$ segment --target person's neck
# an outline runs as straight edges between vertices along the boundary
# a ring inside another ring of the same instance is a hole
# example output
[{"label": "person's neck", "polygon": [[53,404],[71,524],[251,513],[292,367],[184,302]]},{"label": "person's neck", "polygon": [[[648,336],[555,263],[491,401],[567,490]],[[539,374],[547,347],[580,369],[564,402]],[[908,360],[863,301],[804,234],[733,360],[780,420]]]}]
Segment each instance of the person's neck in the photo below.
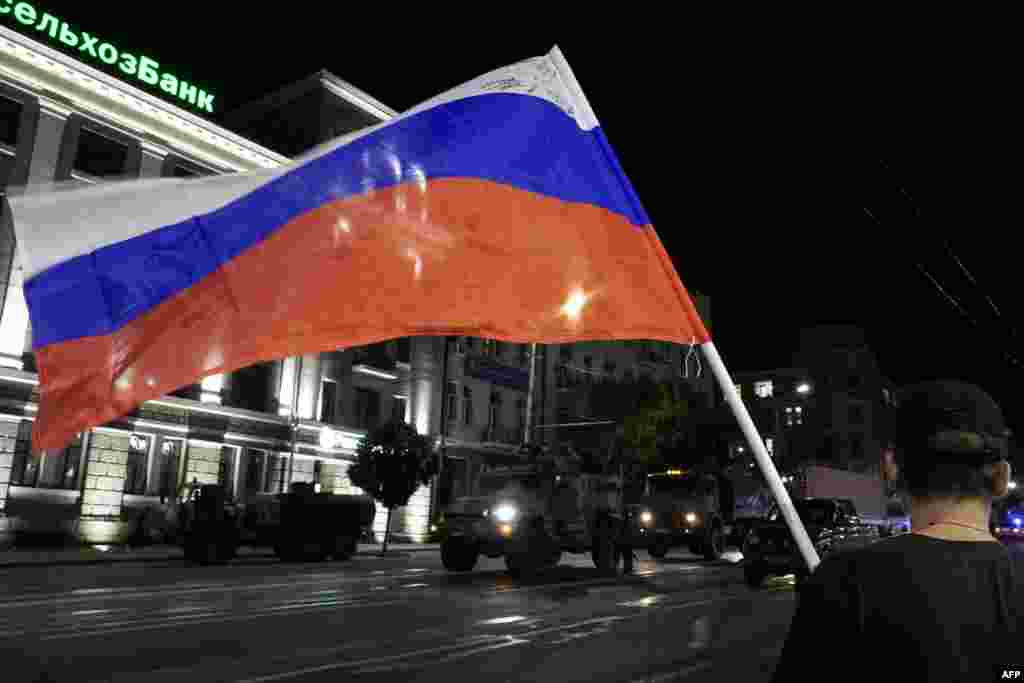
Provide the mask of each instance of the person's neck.
[{"label": "person's neck", "polygon": [[914,498],[911,502],[911,512],[912,532],[946,540],[981,541],[991,541],[995,540],[988,531],[992,503],[986,500],[973,498],[960,501],[948,499],[926,499]]}]

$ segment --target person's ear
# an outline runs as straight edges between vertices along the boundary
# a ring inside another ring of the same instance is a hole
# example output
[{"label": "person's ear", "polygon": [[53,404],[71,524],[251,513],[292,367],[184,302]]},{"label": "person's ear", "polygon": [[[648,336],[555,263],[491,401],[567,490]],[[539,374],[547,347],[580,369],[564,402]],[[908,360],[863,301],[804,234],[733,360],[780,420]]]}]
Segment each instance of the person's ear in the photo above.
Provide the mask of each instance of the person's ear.
[{"label": "person's ear", "polygon": [[896,461],[895,452],[891,449],[884,449],[881,466],[883,479],[888,482],[894,482],[898,480],[899,474],[899,467]]},{"label": "person's ear", "polygon": [[993,494],[994,498],[999,499],[1005,497],[1009,491],[1009,485],[1011,480],[1012,470],[1010,463],[1005,460],[993,464]]}]

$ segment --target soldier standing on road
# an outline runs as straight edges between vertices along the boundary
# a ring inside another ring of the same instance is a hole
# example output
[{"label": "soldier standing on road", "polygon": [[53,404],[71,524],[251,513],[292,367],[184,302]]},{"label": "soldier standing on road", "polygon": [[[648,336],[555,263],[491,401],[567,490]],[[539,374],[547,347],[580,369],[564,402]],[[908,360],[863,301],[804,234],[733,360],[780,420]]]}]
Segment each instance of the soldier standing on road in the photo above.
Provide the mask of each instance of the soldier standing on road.
[{"label": "soldier standing on road", "polygon": [[819,677],[860,682],[912,672],[912,679],[934,682],[992,680],[996,667],[1020,662],[1019,639],[1024,633],[1024,555],[1013,556],[987,530],[993,501],[1007,494],[1011,471],[1006,458],[1005,426],[1002,413],[991,397],[977,387],[957,382],[934,382],[910,387],[903,392],[892,423],[897,449],[885,456],[884,467],[888,477],[902,477],[911,500],[912,532],[825,558],[800,591],[796,612],[773,681],[796,681]]}]

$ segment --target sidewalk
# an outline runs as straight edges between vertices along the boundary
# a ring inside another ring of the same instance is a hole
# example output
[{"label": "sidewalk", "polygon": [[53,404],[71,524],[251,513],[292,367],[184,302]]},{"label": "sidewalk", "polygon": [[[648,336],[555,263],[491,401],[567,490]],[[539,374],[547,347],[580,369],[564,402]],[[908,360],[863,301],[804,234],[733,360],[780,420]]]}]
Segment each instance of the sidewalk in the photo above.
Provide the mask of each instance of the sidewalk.
[{"label": "sidewalk", "polygon": [[[33,566],[95,564],[105,564],[119,562],[147,562],[183,560],[183,551],[179,546],[159,545],[150,547],[134,548],[119,546],[104,546],[52,549],[0,549],[0,569]],[[436,544],[389,544],[386,556],[400,556],[414,552],[438,551],[440,546]],[[266,557],[271,558],[275,556],[272,548],[262,548],[240,547],[236,556],[241,559]],[[381,556],[381,543],[359,545],[356,555]]]}]

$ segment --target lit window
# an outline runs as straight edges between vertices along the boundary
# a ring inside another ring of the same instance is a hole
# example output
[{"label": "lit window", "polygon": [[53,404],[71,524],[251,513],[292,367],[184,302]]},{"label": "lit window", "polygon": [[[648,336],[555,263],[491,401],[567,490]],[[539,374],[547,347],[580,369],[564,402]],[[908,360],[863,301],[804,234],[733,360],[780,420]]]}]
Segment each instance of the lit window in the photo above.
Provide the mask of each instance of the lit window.
[{"label": "lit window", "polygon": [[785,410],[787,414],[793,412],[793,408],[791,407],[786,407]]},{"label": "lit window", "polygon": [[740,384],[736,384],[735,387],[736,396],[742,399],[742,385]]},{"label": "lit window", "polygon": [[766,450],[770,456],[774,457],[774,440],[771,438],[765,438],[765,444]]},{"label": "lit window", "polygon": [[770,398],[773,394],[773,383],[769,380],[765,381],[760,381],[755,383],[754,387],[756,396],[760,398]]},{"label": "lit window", "polygon": [[795,406],[795,412],[798,413],[802,413],[802,408],[801,406],[797,406],[796,408]]}]

